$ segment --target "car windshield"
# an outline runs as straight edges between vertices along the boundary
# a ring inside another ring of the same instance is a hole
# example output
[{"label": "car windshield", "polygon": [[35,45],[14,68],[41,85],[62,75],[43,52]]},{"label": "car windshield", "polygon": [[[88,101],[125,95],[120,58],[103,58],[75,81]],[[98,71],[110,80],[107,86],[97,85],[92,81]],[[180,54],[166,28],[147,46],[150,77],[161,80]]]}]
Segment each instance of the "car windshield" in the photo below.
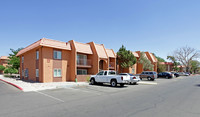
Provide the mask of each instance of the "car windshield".
[{"label": "car windshield", "polygon": [[126,75],[128,74],[121,73],[118,75]]},{"label": "car windshield", "polygon": [[129,74],[131,76],[135,76],[133,74]]}]

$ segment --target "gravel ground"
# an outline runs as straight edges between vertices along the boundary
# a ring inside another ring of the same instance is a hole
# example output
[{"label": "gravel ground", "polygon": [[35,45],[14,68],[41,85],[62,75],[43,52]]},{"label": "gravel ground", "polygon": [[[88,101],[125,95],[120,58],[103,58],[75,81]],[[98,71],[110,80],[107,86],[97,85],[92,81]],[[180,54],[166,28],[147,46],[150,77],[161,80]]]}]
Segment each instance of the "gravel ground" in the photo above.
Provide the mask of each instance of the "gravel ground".
[{"label": "gravel ground", "polygon": [[7,78],[2,75],[0,75],[0,79],[1,79],[16,85],[22,88],[24,92],[37,91],[45,90],[50,89],[65,88],[75,87],[76,86],[89,85],[89,83],[85,82],[61,82],[45,83],[29,82],[23,81],[18,78]]}]

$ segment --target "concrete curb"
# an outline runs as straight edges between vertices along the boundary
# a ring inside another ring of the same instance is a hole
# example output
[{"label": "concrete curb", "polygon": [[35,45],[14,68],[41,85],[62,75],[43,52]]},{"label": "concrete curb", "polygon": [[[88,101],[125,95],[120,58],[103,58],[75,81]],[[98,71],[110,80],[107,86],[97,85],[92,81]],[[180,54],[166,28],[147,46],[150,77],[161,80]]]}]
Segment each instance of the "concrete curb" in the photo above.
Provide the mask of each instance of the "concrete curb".
[{"label": "concrete curb", "polygon": [[21,90],[22,92],[23,90],[24,89],[19,86],[10,82],[6,81],[2,79],[0,79],[0,80],[13,86]]},{"label": "concrete curb", "polygon": [[138,84],[151,85],[157,85],[159,83],[151,82],[145,82],[142,81],[138,82]]}]

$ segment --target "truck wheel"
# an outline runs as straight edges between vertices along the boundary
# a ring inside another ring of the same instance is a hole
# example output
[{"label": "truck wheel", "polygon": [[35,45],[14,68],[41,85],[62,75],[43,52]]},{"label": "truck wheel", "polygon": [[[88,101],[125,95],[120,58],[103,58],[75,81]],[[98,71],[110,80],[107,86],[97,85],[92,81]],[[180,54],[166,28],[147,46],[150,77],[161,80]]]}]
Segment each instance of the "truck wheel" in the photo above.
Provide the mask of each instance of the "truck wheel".
[{"label": "truck wheel", "polygon": [[94,79],[91,79],[90,83],[91,81],[91,85],[95,85],[95,83],[96,83]]},{"label": "truck wheel", "polygon": [[151,78],[151,77],[147,77],[147,78],[150,82]]},{"label": "truck wheel", "polygon": [[133,85],[137,85],[137,82],[136,82],[134,83],[133,84]]},{"label": "truck wheel", "polygon": [[118,86],[117,85],[117,84],[116,80],[112,80],[111,82],[111,86],[114,87]]},{"label": "truck wheel", "polygon": [[124,87],[125,84],[120,84],[121,87]]}]

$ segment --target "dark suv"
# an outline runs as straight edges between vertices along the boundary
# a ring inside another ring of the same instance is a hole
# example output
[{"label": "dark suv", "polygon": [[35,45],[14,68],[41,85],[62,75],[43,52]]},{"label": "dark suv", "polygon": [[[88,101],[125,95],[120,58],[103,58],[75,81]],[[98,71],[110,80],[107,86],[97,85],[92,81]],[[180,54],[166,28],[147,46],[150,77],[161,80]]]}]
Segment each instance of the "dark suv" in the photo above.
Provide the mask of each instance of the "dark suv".
[{"label": "dark suv", "polygon": [[153,71],[144,71],[140,74],[140,78],[141,80],[146,78],[148,80],[154,81],[157,77],[157,73]]},{"label": "dark suv", "polygon": [[158,74],[158,78],[165,78],[170,79],[168,78],[173,78],[173,74],[169,72],[162,72]]}]

